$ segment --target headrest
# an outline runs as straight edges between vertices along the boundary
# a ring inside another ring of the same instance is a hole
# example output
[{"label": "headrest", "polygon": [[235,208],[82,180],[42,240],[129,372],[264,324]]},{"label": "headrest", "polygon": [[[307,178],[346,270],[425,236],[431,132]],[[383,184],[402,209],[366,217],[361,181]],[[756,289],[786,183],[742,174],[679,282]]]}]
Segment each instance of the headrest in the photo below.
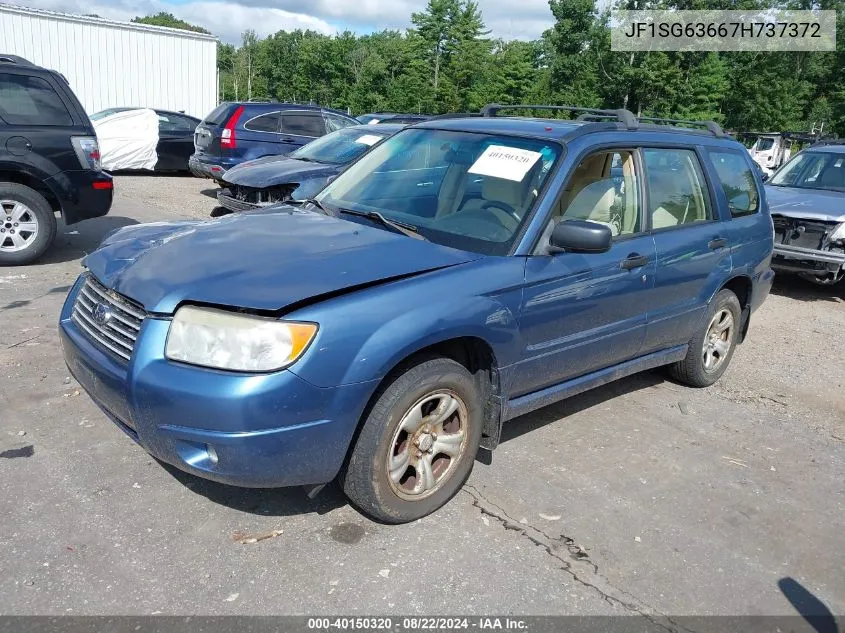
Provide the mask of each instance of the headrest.
[{"label": "headrest", "polygon": [[819,178],[819,184],[823,186],[845,187],[845,167],[828,166],[821,174]]}]

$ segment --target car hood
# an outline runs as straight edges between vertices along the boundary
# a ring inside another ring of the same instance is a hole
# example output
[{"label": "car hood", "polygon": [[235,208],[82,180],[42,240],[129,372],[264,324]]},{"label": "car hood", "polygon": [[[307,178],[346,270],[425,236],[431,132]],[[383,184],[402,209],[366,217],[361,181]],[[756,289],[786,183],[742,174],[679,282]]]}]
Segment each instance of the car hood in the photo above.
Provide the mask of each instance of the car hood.
[{"label": "car hood", "polygon": [[243,164],[233,168],[226,172],[224,180],[230,184],[258,188],[291,183],[300,183],[306,180],[319,177],[327,177],[339,173],[343,166],[311,162],[284,156],[273,156]]},{"label": "car hood", "polygon": [[86,257],[83,263],[100,282],[139,303],[149,312],[171,314],[182,302],[187,302],[277,312],[289,306],[325,295],[414,275],[479,259],[480,255],[454,249],[346,220],[279,205],[270,210],[226,216],[215,221],[143,224],[120,229],[106,238],[100,248]]},{"label": "car hood", "polygon": [[828,190],[818,190],[767,185],[766,190],[766,195],[771,213],[797,219],[807,219],[832,222],[845,222],[845,193]]}]

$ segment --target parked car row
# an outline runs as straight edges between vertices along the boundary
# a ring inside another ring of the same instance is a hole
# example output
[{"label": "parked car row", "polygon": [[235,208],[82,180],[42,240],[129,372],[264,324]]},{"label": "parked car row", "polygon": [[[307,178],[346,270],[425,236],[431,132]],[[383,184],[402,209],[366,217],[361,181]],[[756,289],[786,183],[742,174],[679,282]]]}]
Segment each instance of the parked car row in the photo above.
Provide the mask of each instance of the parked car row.
[{"label": "parked car row", "polygon": [[[824,284],[840,280],[845,262],[845,220],[840,202],[845,191],[845,146],[815,146],[800,153],[764,184],[747,151],[714,123],[641,121],[628,111],[529,105],[506,108],[578,112],[577,121],[499,115],[504,106],[489,105],[480,116],[430,119],[422,122],[361,124],[342,113],[292,104],[225,103],[196,126],[191,168],[226,185],[219,199],[237,214],[214,221],[134,225],[112,233],[82,261],[85,269],[68,294],[59,322],[65,362],[82,387],[125,434],[162,462],[207,479],[249,487],[306,486],[312,494],[336,477],[355,506],[385,523],[411,521],[436,510],[457,493],[470,473],[478,447],[495,450],[505,421],[640,370],[666,365],[677,380],[694,387],[710,386],[723,375],[771,286],[774,266],[799,271]],[[108,212],[112,179],[102,168],[95,127],[136,131],[115,160],[153,170],[167,167],[159,149],[169,122],[176,128],[181,113],[123,107],[88,118],[60,74],[0,55],[0,263],[22,263],[44,252],[55,232],[55,211],[69,223]]]}]

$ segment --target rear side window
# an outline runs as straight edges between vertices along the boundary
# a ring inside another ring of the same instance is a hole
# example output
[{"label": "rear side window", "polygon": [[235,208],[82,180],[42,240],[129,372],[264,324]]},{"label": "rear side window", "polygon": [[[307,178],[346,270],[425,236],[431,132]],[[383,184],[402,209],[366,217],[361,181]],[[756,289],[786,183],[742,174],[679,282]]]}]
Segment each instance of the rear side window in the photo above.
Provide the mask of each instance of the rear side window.
[{"label": "rear side window", "polygon": [[196,127],[196,123],[189,119],[175,115],[167,114],[168,115],[158,114],[160,131],[169,132],[193,132]]},{"label": "rear side window", "polygon": [[320,137],[326,133],[325,125],[321,116],[309,114],[283,114],[282,119],[282,130],[285,134],[298,135],[312,137]]},{"label": "rear side window", "polygon": [[646,185],[652,229],[663,229],[711,220],[713,216],[711,210],[705,182],[698,158],[694,151],[679,149],[643,149],[646,177]]},{"label": "rear side window", "polygon": [[244,128],[248,130],[260,132],[271,132],[275,133],[279,131],[279,112],[273,112],[255,117],[249,120],[244,124]]},{"label": "rear side window", "polygon": [[751,167],[747,159],[740,152],[708,150],[709,155],[717,173],[729,205],[730,212],[733,217],[739,217],[756,213],[759,209],[759,194]]},{"label": "rear side window", "polygon": [[327,132],[335,131],[347,127],[358,124],[357,122],[350,121],[346,119],[330,113],[324,113],[325,123]]},{"label": "rear side window", "polygon": [[203,123],[212,126],[221,125],[225,123],[231,104],[223,103],[217,107],[203,119]]},{"label": "rear side window", "polygon": [[73,121],[67,109],[59,96],[47,81],[39,77],[0,73],[0,117],[10,125],[34,125],[53,126],[72,125]]}]

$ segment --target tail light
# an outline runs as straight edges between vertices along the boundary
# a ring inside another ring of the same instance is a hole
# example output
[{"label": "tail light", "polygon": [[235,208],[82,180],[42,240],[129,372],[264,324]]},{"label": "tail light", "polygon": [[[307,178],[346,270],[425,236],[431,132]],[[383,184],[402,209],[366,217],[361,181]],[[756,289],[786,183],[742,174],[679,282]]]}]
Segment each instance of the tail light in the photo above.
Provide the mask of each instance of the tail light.
[{"label": "tail light", "polygon": [[222,131],[220,143],[221,147],[233,149],[236,147],[235,127],[244,110],[244,106],[240,105],[234,112],[227,122]]},{"label": "tail light", "polygon": [[99,147],[96,137],[71,137],[71,141],[78,158],[82,167],[86,169],[101,170],[100,155]]}]

